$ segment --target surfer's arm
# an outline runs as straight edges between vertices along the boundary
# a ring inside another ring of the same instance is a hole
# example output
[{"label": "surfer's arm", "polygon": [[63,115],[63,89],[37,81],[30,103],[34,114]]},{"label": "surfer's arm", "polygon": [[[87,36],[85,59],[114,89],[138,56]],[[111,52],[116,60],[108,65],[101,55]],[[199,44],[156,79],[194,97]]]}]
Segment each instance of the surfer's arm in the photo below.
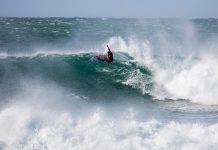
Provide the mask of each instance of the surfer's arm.
[{"label": "surfer's arm", "polygon": [[108,50],[111,51],[108,45],[107,46]]}]

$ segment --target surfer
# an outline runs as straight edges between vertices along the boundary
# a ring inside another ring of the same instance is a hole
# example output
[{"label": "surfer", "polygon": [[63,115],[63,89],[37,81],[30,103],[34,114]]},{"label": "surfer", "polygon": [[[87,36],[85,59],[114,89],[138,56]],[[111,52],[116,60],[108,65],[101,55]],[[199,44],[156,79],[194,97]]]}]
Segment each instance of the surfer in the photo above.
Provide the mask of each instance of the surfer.
[{"label": "surfer", "polygon": [[113,63],[113,54],[110,49],[108,45],[107,46],[108,50],[107,55],[108,53],[108,60],[107,61],[111,63],[112,61]]},{"label": "surfer", "polygon": [[113,62],[113,54],[108,45],[107,46],[108,49],[107,56],[102,57],[98,56],[94,56],[100,61],[107,61],[108,63],[108,64],[112,62]]}]

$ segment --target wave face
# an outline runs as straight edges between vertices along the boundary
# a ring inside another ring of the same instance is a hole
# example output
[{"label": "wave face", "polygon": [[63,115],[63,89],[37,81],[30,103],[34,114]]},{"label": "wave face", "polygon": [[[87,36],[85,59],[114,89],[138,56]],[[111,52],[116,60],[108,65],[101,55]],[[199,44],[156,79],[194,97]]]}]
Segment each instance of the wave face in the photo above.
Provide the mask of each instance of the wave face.
[{"label": "wave face", "polygon": [[[199,19],[191,20],[169,19],[128,19],[86,18],[0,18],[0,134],[0,149],[115,149],[119,150],[126,149],[183,149],[216,149],[218,145],[217,139],[218,117],[218,69],[217,65],[218,33],[218,19]],[[106,45],[110,46],[114,54],[114,62],[109,65],[105,62],[94,62],[91,58],[96,55],[103,55],[106,51]]]},{"label": "wave face", "polygon": [[[151,90],[152,86],[151,76],[151,71],[147,68],[138,65],[134,62],[129,62],[127,65],[125,61],[130,61],[134,59],[127,54],[119,52],[115,52],[114,54],[116,58],[123,57],[123,60],[117,61],[110,65],[104,62],[93,62],[90,58],[93,56],[97,55],[97,53],[88,53],[61,55],[57,54],[49,55],[42,55],[18,57],[8,57],[1,59],[1,64],[0,68],[2,83],[3,88],[8,83],[10,83],[6,91],[13,89],[12,91],[16,91],[16,87],[20,85],[19,81],[20,79],[37,78],[54,82],[72,91],[74,90],[78,91],[78,95],[83,95],[87,97],[93,98],[100,97],[106,99],[112,99],[118,97],[123,94],[123,96],[134,95],[143,96],[140,91],[141,90],[143,94],[147,93]],[[131,83],[136,85],[131,85],[140,90],[139,91],[135,90],[128,86]],[[130,79],[136,81],[129,81]],[[140,83],[140,79],[142,83]]]}]

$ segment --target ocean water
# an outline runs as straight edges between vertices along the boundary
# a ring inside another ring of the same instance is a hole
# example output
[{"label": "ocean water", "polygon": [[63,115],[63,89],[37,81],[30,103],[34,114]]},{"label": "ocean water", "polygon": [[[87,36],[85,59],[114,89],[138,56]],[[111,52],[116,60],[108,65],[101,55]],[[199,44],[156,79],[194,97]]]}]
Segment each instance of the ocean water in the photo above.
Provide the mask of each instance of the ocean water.
[{"label": "ocean water", "polygon": [[[71,149],[92,150],[129,150],[153,149],[157,150],[192,149],[218,149],[218,26],[218,19],[195,19],[191,20],[181,19],[124,19],[102,18],[2,18],[0,20],[0,149],[7,150],[19,149],[26,150],[39,150],[43,149],[54,150]],[[110,46],[114,56],[114,62],[109,65],[105,62],[94,62],[89,59],[96,55],[104,55],[107,51],[106,45]]]}]

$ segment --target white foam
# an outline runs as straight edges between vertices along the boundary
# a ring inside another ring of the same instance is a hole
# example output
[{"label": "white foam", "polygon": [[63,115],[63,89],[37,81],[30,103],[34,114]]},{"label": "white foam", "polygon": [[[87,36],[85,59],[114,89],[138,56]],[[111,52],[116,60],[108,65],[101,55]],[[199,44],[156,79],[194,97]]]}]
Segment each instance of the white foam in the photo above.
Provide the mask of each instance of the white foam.
[{"label": "white foam", "polygon": [[[94,149],[98,150],[107,149],[121,150],[136,149],[177,149],[178,147],[182,149],[215,149],[218,145],[218,124],[185,123],[181,123],[174,121],[164,123],[154,118],[144,118],[144,120],[137,120],[135,116],[137,111],[133,108],[122,110],[117,117],[113,117],[111,111],[105,111],[104,107],[94,107],[90,104],[86,105],[84,100],[81,108],[80,101],[76,101],[71,105],[66,105],[65,99],[69,96],[65,95],[65,90],[51,83],[50,84],[38,81],[35,82],[24,79],[25,83],[20,85],[22,89],[17,96],[14,96],[10,104],[3,106],[0,112],[0,148],[3,148],[7,150],[16,149],[21,149],[25,150],[38,149],[58,150],[61,149],[83,149],[88,150]],[[69,100],[78,99],[77,95]]]},{"label": "white foam", "polygon": [[150,77],[145,75],[142,73],[141,73],[139,69],[135,69],[137,70],[132,71],[122,83],[126,85],[128,85],[134,88],[139,89],[141,90],[142,94],[149,94],[151,92],[151,88],[150,88],[149,84],[151,84],[151,82]]},{"label": "white foam", "polygon": [[173,72],[172,68],[159,70],[160,71],[155,73],[157,73],[156,80],[156,87],[160,89],[161,88],[157,86],[163,86],[161,87],[165,90],[161,92],[157,90],[158,92],[154,94],[163,98],[180,99],[187,99],[193,102],[204,104],[212,105],[213,104],[218,104],[217,95],[218,97],[218,67],[215,66],[218,62],[216,58],[212,56],[204,55],[204,57],[193,64],[189,64],[189,68],[184,68],[180,66],[181,67],[179,71]]},{"label": "white foam", "polygon": [[139,121],[134,118],[134,116],[125,118],[114,119],[112,120],[107,117],[102,109],[96,109],[96,111],[86,116],[77,116],[77,118],[73,117],[70,113],[66,112],[49,111],[46,109],[37,110],[33,108],[36,106],[20,105],[15,104],[5,109],[0,112],[0,128],[1,132],[0,137],[1,144],[4,145],[5,149],[24,149],[22,150],[39,149],[57,150],[62,149],[81,149],[88,150],[94,149],[98,150],[107,149],[121,150],[136,149],[200,149],[216,149],[218,145],[218,124],[206,125],[194,123],[196,124],[188,123],[184,124],[172,121],[167,123],[162,123],[157,120],[153,119],[146,121]]}]

